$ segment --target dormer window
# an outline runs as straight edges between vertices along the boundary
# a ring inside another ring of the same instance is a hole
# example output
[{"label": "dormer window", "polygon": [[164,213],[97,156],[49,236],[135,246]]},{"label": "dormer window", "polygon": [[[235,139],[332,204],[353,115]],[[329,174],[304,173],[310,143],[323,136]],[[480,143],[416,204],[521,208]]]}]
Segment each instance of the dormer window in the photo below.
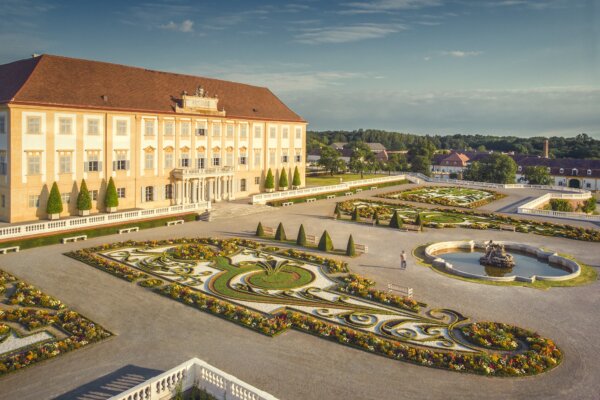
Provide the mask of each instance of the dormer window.
[{"label": "dormer window", "polygon": [[587,170],[587,175],[590,176],[592,175],[592,170],[590,169]]},{"label": "dormer window", "polygon": [[552,168],[548,167],[546,169],[548,173],[551,173],[551,169]]},{"label": "dormer window", "polygon": [[560,174],[564,174],[564,168],[560,168],[559,171]]},{"label": "dormer window", "polygon": [[575,168],[573,168],[572,171],[572,175],[578,175],[578,170]]},{"label": "dormer window", "polygon": [[522,166],[518,166],[518,171],[521,172],[522,170]]}]

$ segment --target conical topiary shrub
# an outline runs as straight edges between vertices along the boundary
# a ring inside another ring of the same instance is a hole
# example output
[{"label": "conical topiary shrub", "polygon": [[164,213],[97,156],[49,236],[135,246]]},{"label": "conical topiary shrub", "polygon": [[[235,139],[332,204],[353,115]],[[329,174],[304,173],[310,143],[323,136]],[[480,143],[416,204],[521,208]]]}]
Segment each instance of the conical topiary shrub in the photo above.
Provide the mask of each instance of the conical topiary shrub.
[{"label": "conical topiary shrub", "polygon": [[283,241],[287,240],[283,225],[282,223],[279,223],[274,239],[279,241]]},{"label": "conical topiary shrub", "polygon": [[421,226],[423,225],[423,221],[420,213],[418,213],[415,220],[415,225]]},{"label": "conical topiary shrub", "polygon": [[280,175],[279,183],[278,188],[279,186],[279,190],[287,190],[289,185],[287,175],[286,170],[287,169],[283,168]]},{"label": "conical topiary shrub", "polygon": [[355,244],[354,243],[353,237],[351,234],[348,240],[346,251],[346,255],[352,257],[356,256]]},{"label": "conical topiary shrub", "polygon": [[116,188],[114,181],[112,177],[110,177],[107,187],[105,197],[105,206],[107,212],[116,212],[118,205],[118,196]]},{"label": "conical topiary shrub", "polygon": [[402,227],[403,222],[398,213],[396,209],[390,221],[389,225],[390,227],[398,229]]},{"label": "conical topiary shrub", "polygon": [[297,165],[294,170],[293,178],[292,183],[292,187],[295,189],[299,188],[301,185],[301,179],[299,171]]},{"label": "conical topiary shrub", "polygon": [[334,249],[331,238],[330,237],[327,231],[325,230],[322,235],[319,242],[318,247],[319,250],[329,252],[327,251],[331,251]]},{"label": "conical topiary shrub", "polygon": [[341,210],[338,208],[336,208],[336,219],[340,220],[342,217]]},{"label": "conical topiary shrub", "polygon": [[77,199],[77,207],[80,216],[84,216],[89,215],[89,211],[92,207],[92,200],[85,181],[83,178],[82,181]]},{"label": "conical topiary shrub", "polygon": [[264,237],[265,235],[264,229],[261,222],[259,222],[257,226],[255,236],[260,237]]},{"label": "conical topiary shrub", "polygon": [[351,218],[352,221],[360,221],[360,215],[358,207],[355,207],[352,213]]},{"label": "conical topiary shrub", "polygon": [[269,168],[267,174],[265,181],[265,187],[266,191],[273,191],[275,186],[274,181],[274,177],[271,168]]},{"label": "conical topiary shrub", "polygon": [[61,196],[56,182],[54,182],[50,191],[47,203],[46,211],[50,220],[58,219],[60,214],[63,210],[63,206]]},{"label": "conical topiary shrub", "polygon": [[306,246],[307,242],[305,231],[303,225],[301,224],[299,229],[297,237],[296,244],[300,246]]},{"label": "conical topiary shrub", "polygon": [[379,216],[379,212],[378,214],[376,210],[374,213],[375,224],[377,225],[381,225],[380,217]]}]

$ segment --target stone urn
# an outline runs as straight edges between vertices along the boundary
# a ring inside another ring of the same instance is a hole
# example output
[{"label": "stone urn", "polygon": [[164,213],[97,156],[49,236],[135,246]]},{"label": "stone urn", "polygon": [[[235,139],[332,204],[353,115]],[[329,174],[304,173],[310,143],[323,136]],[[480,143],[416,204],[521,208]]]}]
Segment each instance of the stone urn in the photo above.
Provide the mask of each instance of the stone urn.
[{"label": "stone urn", "polygon": [[58,220],[60,218],[60,214],[58,213],[54,213],[52,214],[48,214],[48,219],[51,220]]},{"label": "stone urn", "polygon": [[79,216],[89,216],[90,211],[88,210],[78,210]]},{"label": "stone urn", "polygon": [[117,207],[106,207],[106,212],[110,213],[114,213],[117,212]]}]

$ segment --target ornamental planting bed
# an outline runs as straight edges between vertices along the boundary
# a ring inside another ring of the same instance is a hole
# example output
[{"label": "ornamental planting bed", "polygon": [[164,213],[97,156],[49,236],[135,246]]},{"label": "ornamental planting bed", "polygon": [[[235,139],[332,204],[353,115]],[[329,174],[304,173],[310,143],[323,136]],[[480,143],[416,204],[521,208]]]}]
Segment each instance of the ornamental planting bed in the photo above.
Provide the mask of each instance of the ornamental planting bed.
[{"label": "ornamental planting bed", "polygon": [[376,354],[426,366],[493,376],[514,376],[533,375],[552,369],[560,363],[563,354],[552,341],[527,330],[502,324],[486,326],[489,331],[495,328],[510,331],[518,346],[507,350],[491,348],[486,342],[468,337],[469,320],[458,312],[446,309],[428,309],[426,304],[404,297],[392,295],[375,289],[373,281],[353,274],[347,274],[333,278],[331,272],[348,271],[343,262],[289,249],[285,250],[244,239],[195,238],[141,242],[121,242],[75,251],[68,255],[131,282],[136,282],[154,292],[269,336],[276,336],[292,328]]},{"label": "ornamental planting bed", "polygon": [[516,232],[531,233],[546,236],[553,236],[571,239],[596,242],[600,242],[600,230],[579,227],[563,224],[556,224],[529,220],[519,219],[492,213],[479,212],[468,210],[433,208],[423,208],[403,203],[395,203],[364,199],[358,199],[337,203],[337,207],[340,211],[342,220],[351,220],[352,214],[356,208],[362,220],[354,222],[372,223],[369,219],[377,215],[381,226],[389,226],[389,222],[395,212],[397,212],[402,222],[408,224],[414,224],[419,216],[424,227],[435,228],[465,228],[482,230],[491,229],[499,230],[507,226],[514,227]]},{"label": "ornamental planting bed", "polygon": [[417,202],[469,208],[477,208],[506,196],[497,192],[488,190],[456,187],[423,186],[406,190],[384,193],[377,196],[382,198]]},{"label": "ornamental planting bed", "polygon": [[105,339],[111,336],[110,332],[74,311],[70,310],[60,301],[42,292],[38,289],[22,281],[10,274],[0,270],[0,376],[27,367],[36,363]]}]

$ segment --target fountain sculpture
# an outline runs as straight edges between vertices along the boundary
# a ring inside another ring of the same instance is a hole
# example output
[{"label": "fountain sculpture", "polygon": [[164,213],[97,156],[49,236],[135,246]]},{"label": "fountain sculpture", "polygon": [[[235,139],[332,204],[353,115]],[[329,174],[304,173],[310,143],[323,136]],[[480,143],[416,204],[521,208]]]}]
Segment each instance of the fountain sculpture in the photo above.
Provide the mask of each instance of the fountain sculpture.
[{"label": "fountain sculpture", "polygon": [[479,260],[480,264],[500,268],[506,268],[506,269],[514,267],[515,263],[512,255],[506,252],[503,244],[494,244],[491,239],[486,245],[485,250],[485,254]]}]

